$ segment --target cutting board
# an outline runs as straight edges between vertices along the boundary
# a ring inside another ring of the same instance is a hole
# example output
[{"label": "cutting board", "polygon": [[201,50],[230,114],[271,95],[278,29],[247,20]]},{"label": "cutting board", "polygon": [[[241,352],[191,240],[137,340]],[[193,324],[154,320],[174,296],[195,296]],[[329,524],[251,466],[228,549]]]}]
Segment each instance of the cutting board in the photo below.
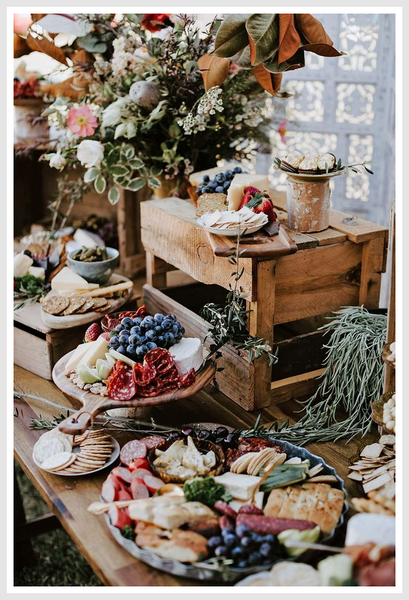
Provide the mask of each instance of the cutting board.
[{"label": "cutting board", "polygon": [[[241,257],[265,259],[279,257],[297,252],[297,246],[292,240],[282,226],[280,226],[278,235],[270,237],[262,230],[250,235],[243,237],[239,246]],[[232,255],[232,247],[235,246],[236,238],[206,232],[211,246],[216,256],[223,257],[227,257]]]},{"label": "cutting board", "polygon": [[64,393],[70,397],[77,400],[82,404],[82,408],[60,423],[58,427],[63,432],[76,435],[85,431],[93,417],[107,410],[118,408],[137,408],[171,402],[194,395],[213,380],[215,372],[215,363],[211,360],[206,361],[204,365],[196,374],[195,382],[187,388],[179,388],[154,397],[137,397],[128,401],[116,401],[104,396],[98,395],[79,388],[65,374],[65,366],[72,355],[74,350],[61,358],[54,367],[52,375],[55,385]]},{"label": "cutting board", "polygon": [[[87,324],[100,319],[106,314],[112,313],[116,311],[128,301],[131,297],[133,292],[133,288],[125,291],[124,295],[117,298],[109,298],[110,309],[103,313],[94,311],[90,311],[82,314],[75,314],[64,316],[52,315],[46,312],[41,309],[41,317],[44,324],[52,329],[64,329]],[[121,275],[114,273],[105,285],[108,286],[116,284],[121,282],[130,281],[129,279]],[[46,300],[57,293],[54,291],[50,291],[45,298]]]}]

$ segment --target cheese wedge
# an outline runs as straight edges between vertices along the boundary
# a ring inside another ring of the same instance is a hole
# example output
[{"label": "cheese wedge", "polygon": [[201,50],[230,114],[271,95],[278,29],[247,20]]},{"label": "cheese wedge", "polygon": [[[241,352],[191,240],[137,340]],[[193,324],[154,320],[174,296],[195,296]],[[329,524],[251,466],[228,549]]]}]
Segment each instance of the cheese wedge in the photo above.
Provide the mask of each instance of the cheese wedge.
[{"label": "cheese wedge", "polygon": [[65,367],[65,373],[68,373],[76,369],[78,365],[82,359],[85,355],[95,343],[95,342],[90,342],[81,344],[77,347],[73,354],[67,363]]},{"label": "cheese wedge", "polygon": [[227,472],[214,478],[216,482],[222,484],[231,494],[234,499],[245,501],[251,499],[254,491],[260,483],[261,479],[260,477]]},{"label": "cheese wedge", "polygon": [[51,286],[53,290],[65,290],[69,291],[84,290],[92,290],[100,287],[98,284],[88,283],[84,278],[77,274],[68,267],[64,267],[52,280]]},{"label": "cheese wedge", "polygon": [[196,338],[182,338],[179,342],[170,347],[169,351],[173,358],[178,371],[182,375],[188,372],[192,367],[196,371],[203,365],[203,351],[200,339]]},{"label": "cheese wedge", "polygon": [[238,173],[234,177],[228,190],[227,195],[228,210],[232,210],[234,211],[238,210],[242,200],[245,188],[251,186],[263,191],[270,192],[270,187],[267,175],[257,175]]},{"label": "cheese wedge", "polygon": [[105,296],[105,295],[129,289],[133,287],[133,281],[127,281],[123,282],[117,284],[101,288],[83,293],[82,295],[87,296],[95,297],[100,296]]},{"label": "cheese wedge", "polygon": [[89,349],[78,363],[77,365],[77,369],[82,365],[95,366],[97,359],[100,358],[105,359],[105,353],[108,352],[108,348],[107,341],[102,337],[100,337],[92,343],[88,343]]}]

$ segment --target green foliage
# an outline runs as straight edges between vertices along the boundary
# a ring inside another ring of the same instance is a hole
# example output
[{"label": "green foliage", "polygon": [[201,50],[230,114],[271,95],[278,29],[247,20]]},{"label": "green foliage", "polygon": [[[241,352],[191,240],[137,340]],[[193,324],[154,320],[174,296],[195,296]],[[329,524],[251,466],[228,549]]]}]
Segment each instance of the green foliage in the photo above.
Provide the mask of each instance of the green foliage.
[{"label": "green foliage", "polygon": [[17,310],[30,303],[39,301],[50,289],[50,285],[45,283],[44,281],[30,274],[29,274],[19,278],[14,278],[14,310]]},{"label": "green foliage", "polygon": [[189,480],[184,484],[183,491],[187,501],[195,501],[200,502],[210,507],[213,507],[216,501],[221,500],[225,502],[229,502],[232,500],[232,496],[224,486],[216,482],[213,477],[196,477],[196,478]]}]

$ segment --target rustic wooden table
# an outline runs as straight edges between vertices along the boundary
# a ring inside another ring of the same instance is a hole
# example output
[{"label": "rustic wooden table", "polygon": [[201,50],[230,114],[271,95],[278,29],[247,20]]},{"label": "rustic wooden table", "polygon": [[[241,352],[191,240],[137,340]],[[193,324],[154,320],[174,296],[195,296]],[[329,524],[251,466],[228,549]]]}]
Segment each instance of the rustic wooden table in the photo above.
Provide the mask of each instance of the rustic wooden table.
[{"label": "rustic wooden table", "polygon": [[[110,586],[161,586],[198,585],[198,582],[175,577],[158,571],[136,560],[117,544],[110,534],[102,518],[90,515],[87,511],[89,504],[99,499],[101,485],[107,475],[106,471],[94,475],[81,477],[59,477],[40,470],[32,460],[33,445],[44,431],[30,429],[31,419],[40,415],[44,418],[59,415],[59,410],[33,399],[16,399],[14,403],[19,412],[14,421],[14,445],[15,457],[50,509],[58,519],[102,582]],[[168,405],[142,408],[137,419],[171,427],[193,422],[215,422],[236,427],[247,427],[253,424],[257,413],[249,413],[210,386],[194,396]],[[345,481],[348,494],[362,496],[360,486],[347,478],[349,462],[365,444],[374,441],[378,436],[375,428],[365,439],[357,439],[347,444],[342,441],[337,443],[311,444],[307,449],[322,456],[338,473]],[[42,397],[69,408],[75,405],[57,389],[53,383],[16,366],[14,387],[17,392]],[[276,419],[293,421],[294,410],[299,410],[299,406],[291,401],[260,410],[263,424],[269,424]],[[136,436],[130,432],[111,431],[121,445]]]}]

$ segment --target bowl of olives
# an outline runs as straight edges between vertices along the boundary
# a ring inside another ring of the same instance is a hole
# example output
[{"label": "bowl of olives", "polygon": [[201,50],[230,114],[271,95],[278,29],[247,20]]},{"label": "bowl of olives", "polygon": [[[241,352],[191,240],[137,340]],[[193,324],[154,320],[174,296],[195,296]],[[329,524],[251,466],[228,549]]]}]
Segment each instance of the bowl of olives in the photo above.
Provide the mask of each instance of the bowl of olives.
[{"label": "bowl of olives", "polygon": [[85,279],[88,283],[93,283],[106,284],[114,272],[119,260],[119,252],[114,248],[106,247],[102,248],[96,247],[89,248],[83,247],[80,249],[71,251],[68,255],[67,260],[69,267],[76,273]]}]

